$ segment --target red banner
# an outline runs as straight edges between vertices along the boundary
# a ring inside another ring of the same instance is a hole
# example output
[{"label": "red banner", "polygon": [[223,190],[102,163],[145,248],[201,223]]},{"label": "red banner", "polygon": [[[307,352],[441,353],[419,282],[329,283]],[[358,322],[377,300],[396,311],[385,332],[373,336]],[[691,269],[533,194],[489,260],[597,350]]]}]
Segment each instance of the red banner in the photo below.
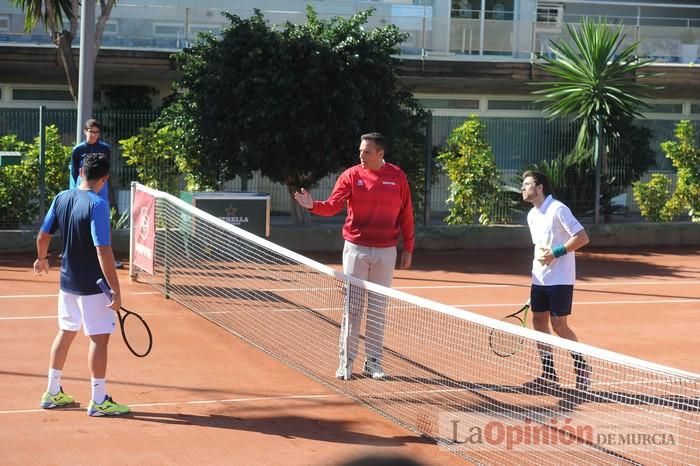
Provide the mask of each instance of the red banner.
[{"label": "red banner", "polygon": [[133,225],[132,226],[133,243],[134,247],[133,256],[134,265],[140,268],[150,274],[154,274],[154,254],[155,232],[155,216],[154,212],[155,200],[153,196],[142,191],[136,190],[132,210]]}]

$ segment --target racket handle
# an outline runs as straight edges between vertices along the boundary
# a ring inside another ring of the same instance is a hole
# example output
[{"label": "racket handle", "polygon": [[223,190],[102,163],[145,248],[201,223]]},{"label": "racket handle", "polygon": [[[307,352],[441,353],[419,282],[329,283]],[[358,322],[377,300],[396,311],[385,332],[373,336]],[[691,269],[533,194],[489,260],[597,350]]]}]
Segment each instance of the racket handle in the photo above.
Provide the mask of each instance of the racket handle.
[{"label": "racket handle", "polygon": [[100,278],[96,282],[96,283],[100,288],[105,295],[110,301],[113,299],[113,295],[112,291],[104,280]]}]

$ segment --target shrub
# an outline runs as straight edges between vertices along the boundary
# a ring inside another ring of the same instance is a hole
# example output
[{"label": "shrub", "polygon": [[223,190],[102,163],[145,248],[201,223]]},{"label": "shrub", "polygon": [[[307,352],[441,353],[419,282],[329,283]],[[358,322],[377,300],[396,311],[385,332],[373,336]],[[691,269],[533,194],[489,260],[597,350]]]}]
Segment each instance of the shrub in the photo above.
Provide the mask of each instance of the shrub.
[{"label": "shrub", "polygon": [[658,173],[652,175],[650,182],[644,182],[638,181],[633,183],[633,196],[639,207],[641,215],[648,220],[654,222],[658,222],[669,219],[665,207],[671,196],[670,190],[671,182],[667,176]]},{"label": "shrub", "polygon": [[462,125],[454,130],[448,139],[445,147],[438,157],[451,181],[448,200],[450,211],[445,220],[448,224],[478,224],[508,223],[508,200],[502,186],[501,174],[497,167],[491,146],[485,140],[485,126],[473,115]]},{"label": "shrub", "polygon": [[135,166],[138,179],[143,184],[152,188],[168,192],[175,195],[179,195],[181,172],[178,168],[178,155],[182,147],[178,132],[169,126],[157,121],[144,128],[140,129],[138,135],[119,141],[123,158],[127,166]]},{"label": "shrub", "polygon": [[665,214],[667,218],[678,217],[686,215],[694,222],[700,222],[700,148],[697,144],[694,128],[690,121],[684,120],[678,123],[674,132],[676,140],[663,142],[661,147],[665,154],[672,162],[677,171],[677,183],[675,191],[665,206]]},{"label": "shrub", "polygon": [[[39,188],[39,152],[40,141],[38,136],[31,145],[22,141],[13,135],[0,137],[0,150],[11,150],[21,152],[23,156],[20,164],[0,167],[0,221],[4,228],[17,228],[21,225],[35,222],[39,213],[39,201],[40,197]],[[46,127],[45,138],[45,183],[46,205],[47,210],[56,194],[68,187],[68,166],[70,159],[71,148],[62,144],[60,134],[57,128],[52,125]]]}]

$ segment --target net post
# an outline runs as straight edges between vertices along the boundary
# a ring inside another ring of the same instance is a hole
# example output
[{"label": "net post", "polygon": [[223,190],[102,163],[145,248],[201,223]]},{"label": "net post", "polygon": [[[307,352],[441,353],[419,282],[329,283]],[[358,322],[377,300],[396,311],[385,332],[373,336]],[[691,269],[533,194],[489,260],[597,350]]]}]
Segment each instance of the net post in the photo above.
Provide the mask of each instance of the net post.
[{"label": "net post", "polygon": [[170,287],[170,279],[171,273],[170,269],[169,248],[169,230],[170,220],[165,217],[164,222],[164,237],[163,260],[163,292],[165,299],[170,299],[170,295],[169,291]]},{"label": "net post", "polygon": [[129,275],[130,281],[134,281],[136,276],[134,265],[134,259],[133,255],[134,251],[134,235],[136,230],[134,226],[134,204],[137,182],[133,181],[131,182],[130,197],[130,216],[129,227],[130,225],[129,234]]}]

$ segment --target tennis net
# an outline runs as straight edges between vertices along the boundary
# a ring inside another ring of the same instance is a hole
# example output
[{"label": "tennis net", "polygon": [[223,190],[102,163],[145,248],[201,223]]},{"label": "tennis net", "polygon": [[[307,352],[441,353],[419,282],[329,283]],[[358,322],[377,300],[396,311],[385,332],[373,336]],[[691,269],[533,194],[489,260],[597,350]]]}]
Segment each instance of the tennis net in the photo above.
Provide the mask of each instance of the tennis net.
[{"label": "tennis net", "polygon": [[[155,198],[155,221],[154,274],[133,267],[131,274],[161,290],[167,296],[293,368],[325,384],[475,464],[698,464],[700,453],[700,376],[540,333],[353,278],[233,226],[170,195],[135,184],[131,188]],[[346,309],[352,317],[364,311],[366,318],[350,319],[360,324],[357,351],[349,380],[335,378],[339,365],[339,338],[347,332],[342,320]],[[367,351],[380,358],[385,377],[379,381],[362,373]],[[488,345],[491,338],[518,343],[518,351],[510,357],[499,357]],[[542,355],[555,366],[559,382],[534,381],[542,371]]]}]

